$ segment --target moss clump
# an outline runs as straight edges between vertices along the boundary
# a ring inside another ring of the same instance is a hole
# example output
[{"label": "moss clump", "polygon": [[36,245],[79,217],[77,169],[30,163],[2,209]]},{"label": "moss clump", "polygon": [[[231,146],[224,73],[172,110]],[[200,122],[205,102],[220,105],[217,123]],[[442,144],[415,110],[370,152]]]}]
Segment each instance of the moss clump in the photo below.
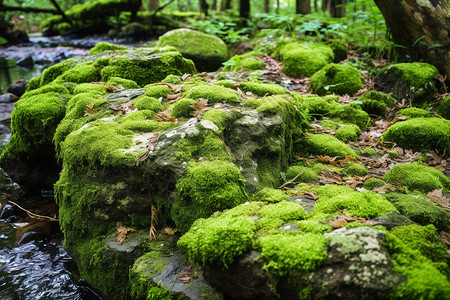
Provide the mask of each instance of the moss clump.
[{"label": "moss clump", "polygon": [[208,85],[199,85],[189,90],[186,94],[186,98],[197,100],[201,98],[208,99],[209,103],[225,102],[231,104],[240,102],[240,98],[236,91],[232,90],[232,89],[220,86]]},{"label": "moss clump", "polygon": [[434,262],[442,262],[445,266],[445,261],[450,258],[446,255],[447,248],[443,241],[437,236],[436,232],[436,228],[432,225],[423,226],[415,225],[409,225],[405,226],[399,226],[394,228],[391,232],[394,235],[409,247],[416,250],[420,251],[421,254],[429,259]]},{"label": "moss clump", "polygon": [[437,189],[450,190],[450,179],[442,172],[434,168],[415,162],[414,163],[408,164],[394,165],[384,176],[384,180],[389,183],[402,185],[406,187],[411,191],[415,190],[427,193]]},{"label": "moss clump", "polygon": [[395,151],[387,151],[386,153],[388,154],[390,158],[395,159],[399,157],[399,153]]},{"label": "moss clump", "polygon": [[363,166],[361,165],[350,161],[342,170],[342,173],[348,176],[358,176],[362,177],[368,175],[368,173],[367,169]]},{"label": "moss clump", "polygon": [[413,63],[403,63],[390,65],[382,69],[377,75],[375,81],[383,90],[390,91],[393,97],[399,99],[406,98],[410,99],[414,103],[419,103],[430,102],[433,100],[436,90],[435,84],[437,75],[439,74],[438,70],[430,64],[417,62]]},{"label": "moss clump", "polygon": [[378,153],[371,147],[366,147],[365,149],[364,147],[363,153],[369,155],[375,155]]},{"label": "moss clump", "polygon": [[181,76],[173,75],[168,75],[167,77],[166,75],[166,79],[165,77],[162,82],[168,83],[171,84],[181,84],[182,82]]},{"label": "moss clump", "polygon": [[342,157],[349,156],[356,158],[357,157],[357,153],[347,145],[340,141],[336,138],[330,135],[326,134],[310,134],[305,138],[296,142],[295,149],[300,153],[315,155],[319,155],[338,156]]},{"label": "moss clump", "polygon": [[382,140],[384,142],[394,142],[399,146],[406,149],[411,149],[415,151],[437,150],[442,151],[450,151],[450,121],[444,119],[432,118],[413,118],[402,122],[398,122],[388,128],[388,130],[383,133]]},{"label": "moss clump", "polygon": [[226,61],[229,56],[226,44],[218,37],[198,31],[183,28],[170,31],[161,36],[158,41],[159,46],[172,46],[178,49],[183,56],[194,61],[199,71],[216,71],[221,66],[222,62]]},{"label": "moss clump", "polygon": [[61,75],[56,78],[57,81],[63,82],[86,83],[98,81],[99,77],[99,70],[90,62],[85,62],[87,63],[82,63],[75,66],[71,68],[66,71]]},{"label": "moss clump", "polygon": [[287,171],[286,174],[286,178],[287,180],[291,180],[295,178],[298,174],[303,173],[298,177],[297,177],[296,181],[307,182],[314,182],[318,181],[318,171],[308,167],[302,166],[290,166]]},{"label": "moss clump", "polygon": [[397,286],[389,297],[403,299],[447,299],[450,292],[450,284],[445,275],[438,270],[430,260],[425,257],[417,250],[409,247],[394,235],[388,232],[386,235],[386,245],[391,258],[392,267],[395,272],[406,277],[406,281]]},{"label": "moss clump", "polygon": [[101,76],[103,81],[107,81],[113,77],[119,77],[135,81],[140,86],[144,86],[148,84],[158,82],[165,78],[168,74],[181,75],[186,73],[191,74],[195,74],[196,70],[192,61],[184,59],[181,54],[177,52],[165,52],[149,55],[143,55],[146,53],[126,53],[129,55],[119,55],[111,59],[108,66],[104,67],[101,71]]},{"label": "moss clump", "polygon": [[178,240],[178,246],[185,250],[189,258],[194,261],[203,265],[210,263],[218,262],[222,263],[226,266],[233,262],[235,257],[247,251],[251,248],[253,235],[256,228],[255,223],[251,217],[244,216],[227,217],[223,215],[219,217],[212,217],[208,219],[199,219],[195,221],[190,230]]},{"label": "moss clump", "polygon": [[384,181],[380,179],[375,177],[371,177],[364,181],[363,187],[368,190],[372,190],[375,188],[377,188],[385,185],[385,183]]},{"label": "moss clump", "polygon": [[147,85],[144,87],[145,91],[145,96],[153,97],[157,99],[161,98],[165,98],[167,95],[171,94],[171,91],[169,87],[165,85]]},{"label": "moss clump", "polygon": [[252,200],[259,201],[265,201],[271,203],[276,203],[280,202],[289,198],[289,194],[288,196],[285,191],[268,187],[265,187],[253,195],[251,197]]},{"label": "moss clump", "polygon": [[384,115],[387,107],[394,107],[396,102],[394,98],[389,95],[382,92],[371,90],[362,94],[358,99],[362,104],[362,109],[368,113],[377,115],[382,116]]},{"label": "moss clump", "polygon": [[351,124],[347,125],[344,125],[339,128],[336,132],[336,137],[340,140],[346,143],[351,142],[356,142],[360,133],[360,129],[357,125]]},{"label": "moss clump", "polygon": [[300,272],[300,274],[306,274],[318,268],[327,258],[327,252],[326,239],[322,234],[308,233],[300,235],[292,235],[280,233],[261,237],[257,243],[257,247],[262,251],[262,256],[266,262],[263,269],[279,278],[285,275],[296,272]]},{"label": "moss clump", "polygon": [[265,68],[265,63],[262,61],[255,58],[252,54],[252,52],[242,55],[236,55],[232,57],[227,61],[222,64],[224,65],[223,70],[225,72],[234,72],[242,70],[245,71],[249,71],[260,70]]},{"label": "moss clump", "polygon": [[134,89],[138,88],[138,85],[132,80],[122,78],[118,77],[111,77],[105,84],[105,86],[113,86],[124,89]]},{"label": "moss clump", "polygon": [[276,84],[272,84],[252,82],[244,82],[239,85],[240,89],[245,92],[250,92],[254,94],[255,95],[262,97],[267,95],[268,96],[276,94],[281,95],[286,93],[285,89],[282,87]]},{"label": "moss clump", "polygon": [[295,96],[301,102],[301,106],[308,110],[309,114],[313,115],[330,116],[336,109],[340,105],[338,102],[339,97],[335,96],[327,96],[321,97],[310,95],[305,96]]},{"label": "moss clump", "polygon": [[400,116],[404,116],[412,118],[425,117],[431,117],[430,113],[426,110],[414,107],[408,107],[410,108],[405,108],[400,110],[397,115]]},{"label": "moss clump", "polygon": [[35,78],[30,79],[26,87],[26,92],[39,88],[40,86],[41,77],[39,76],[37,77],[33,77]]},{"label": "moss clump", "polygon": [[147,110],[145,109],[151,110],[155,112],[159,112],[163,110],[163,106],[161,102],[157,99],[153,97],[143,95],[141,96],[140,96],[134,100],[134,106],[139,110]]},{"label": "moss clump", "polygon": [[100,84],[82,83],[76,86],[73,92],[74,96],[75,95],[83,93],[95,93],[101,95],[102,95],[106,94],[106,90],[104,86]]},{"label": "moss clump", "polygon": [[[437,108],[437,112],[443,117],[448,120],[450,120],[450,94],[443,99],[441,101]],[[31,80],[29,83],[30,84]]]},{"label": "moss clump", "polygon": [[235,118],[235,117],[239,115],[239,113],[232,111],[228,111],[216,109],[210,109],[203,115],[202,120],[207,120],[211,121],[218,127],[220,131],[223,131]]},{"label": "moss clump", "polygon": [[291,77],[300,78],[303,76],[311,76],[323,67],[332,62],[334,58],[334,54],[332,49],[324,44],[293,42],[281,46],[275,53],[279,54],[280,59],[283,63],[283,73]]},{"label": "moss clump", "polygon": [[43,87],[54,80],[72,67],[72,63],[75,63],[75,58],[73,58],[64,61],[60,63],[49,67],[43,71],[40,77],[40,87]]},{"label": "moss clump", "polygon": [[326,119],[321,121],[322,128],[328,130],[335,130],[337,129],[339,124],[332,120]]},{"label": "moss clump", "polygon": [[188,230],[190,226],[196,219],[209,216],[216,211],[233,207],[246,201],[248,197],[245,190],[245,183],[239,170],[235,165],[229,162],[221,161],[211,161],[191,164],[188,169],[187,174],[178,181],[176,187],[176,198],[172,208],[172,216],[174,221],[177,226],[184,231]]},{"label": "moss clump", "polygon": [[275,204],[270,205],[262,207],[258,212],[258,215],[262,218],[257,221],[258,228],[272,229],[280,227],[287,222],[293,220],[300,220],[305,219],[306,215],[306,211],[302,206],[295,202],[287,201],[282,201]]},{"label": "moss clump", "polygon": [[361,128],[365,127],[369,124],[370,118],[366,112],[362,110],[359,106],[352,104],[345,104],[336,106],[334,111],[331,116],[335,118],[339,118],[343,122],[355,124]]},{"label": "moss clump", "polygon": [[421,196],[396,193],[388,193],[384,196],[394,204],[401,214],[418,223],[423,225],[432,224],[436,226],[440,230],[446,231],[448,232],[450,228],[450,218],[447,212],[443,208],[436,205],[432,202]]},{"label": "moss clump", "polygon": [[178,118],[189,118],[191,117],[190,113],[194,110],[193,105],[195,104],[195,100],[189,99],[179,99],[173,106],[172,116]]},{"label": "moss clump", "polygon": [[265,67],[265,63],[262,61],[258,59],[251,57],[244,57],[241,61],[241,65],[244,71],[250,71],[259,70],[263,70]]},{"label": "moss clump", "polygon": [[335,64],[329,64],[313,75],[310,80],[310,89],[320,95],[324,95],[334,93],[341,95],[347,94],[351,96],[364,86],[359,71],[352,66]]},{"label": "moss clump", "polygon": [[101,42],[95,45],[92,49],[91,47],[89,54],[91,55],[95,55],[100,53],[104,51],[111,51],[118,52],[123,51],[128,49],[127,47],[119,46],[104,42]]},{"label": "moss clump", "polygon": [[382,196],[376,193],[364,191],[362,192],[357,192],[347,187],[338,187],[331,185],[325,185],[327,186],[313,188],[313,190],[319,197],[313,210],[313,213],[318,215],[323,214],[340,214],[345,208],[347,216],[358,217],[369,219],[384,215],[390,212],[397,212],[396,208]]}]

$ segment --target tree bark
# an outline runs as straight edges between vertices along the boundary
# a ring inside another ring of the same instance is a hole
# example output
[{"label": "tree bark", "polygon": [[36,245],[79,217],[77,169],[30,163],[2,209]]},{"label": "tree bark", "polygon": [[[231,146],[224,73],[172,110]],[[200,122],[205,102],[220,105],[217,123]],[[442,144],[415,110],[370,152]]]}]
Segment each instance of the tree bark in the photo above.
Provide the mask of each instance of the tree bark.
[{"label": "tree bark", "polygon": [[159,6],[159,0],[149,0],[149,11],[155,11],[159,8],[160,4]]},{"label": "tree bark", "polygon": [[213,0],[211,4],[211,10],[216,11],[217,9],[217,0]]},{"label": "tree bark", "polygon": [[199,0],[199,8],[201,13],[204,13],[205,16],[208,16],[208,5],[206,1],[207,0]]},{"label": "tree bark", "polygon": [[240,17],[244,19],[244,20],[248,20],[250,16],[250,0],[241,0],[240,2],[239,13]]},{"label": "tree bark", "polygon": [[[332,17],[337,18],[341,18],[345,16],[345,11],[346,11],[345,7],[346,3],[346,0],[328,0],[328,6],[331,18]],[[392,6],[392,1],[391,4]]]},{"label": "tree bark", "polygon": [[396,43],[406,47],[409,54],[416,58],[418,56],[438,68],[442,75],[447,76],[448,81],[450,77],[450,14],[448,5],[445,0],[425,0],[421,1],[411,0],[398,0],[395,5],[392,5],[392,0],[375,0],[376,4],[382,13]]},{"label": "tree bark", "polygon": [[311,12],[311,7],[310,0],[296,0],[296,13],[299,14],[310,14]]},{"label": "tree bark", "polygon": [[264,11],[265,13],[269,13],[270,11],[270,0],[265,0],[264,3]]}]

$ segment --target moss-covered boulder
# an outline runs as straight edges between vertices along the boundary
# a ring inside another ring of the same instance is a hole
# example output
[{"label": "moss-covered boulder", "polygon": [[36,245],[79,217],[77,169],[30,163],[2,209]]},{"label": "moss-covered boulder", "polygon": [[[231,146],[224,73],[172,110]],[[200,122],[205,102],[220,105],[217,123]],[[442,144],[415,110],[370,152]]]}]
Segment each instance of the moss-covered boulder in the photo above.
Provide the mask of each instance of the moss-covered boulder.
[{"label": "moss-covered boulder", "polygon": [[355,68],[348,65],[328,64],[313,75],[310,81],[310,89],[318,95],[324,95],[334,93],[341,95],[347,94],[351,96],[356,93],[359,89],[363,87],[363,83],[359,71]]},{"label": "moss-covered boulder", "polygon": [[298,140],[295,145],[296,149],[299,153],[315,155],[327,155],[332,157],[337,156],[342,157],[349,156],[357,158],[357,153],[349,146],[344,143],[333,136],[326,134],[309,134],[306,138],[302,140]]},{"label": "moss-covered boulder", "polygon": [[431,117],[430,113],[427,110],[418,108],[416,107],[410,107],[408,108],[404,108],[399,111],[397,115],[400,116],[405,116],[410,118],[427,117]]},{"label": "moss-covered boulder", "polygon": [[252,51],[243,55],[236,55],[230,58],[230,59],[223,63],[223,71],[225,72],[248,71],[252,71],[261,70],[265,68],[265,63],[254,55]]},{"label": "moss-covered boulder", "polygon": [[316,43],[296,42],[291,42],[281,46],[276,52],[275,52],[283,63],[283,73],[291,77],[300,78],[303,76],[311,76],[327,64],[333,62],[334,56],[333,50],[330,47],[323,44]]},{"label": "moss-covered boulder", "polygon": [[389,93],[398,100],[405,98],[409,100],[416,105],[432,101],[436,92],[436,77],[439,73],[436,67],[426,63],[414,62],[416,63],[403,63],[390,65],[380,70],[376,77],[375,82],[378,90]]},{"label": "moss-covered boulder", "polygon": [[427,193],[437,189],[450,190],[450,179],[442,172],[434,168],[415,162],[414,163],[397,165],[393,166],[384,176],[384,181],[394,184],[402,185],[413,191],[415,190]]},{"label": "moss-covered boulder", "polygon": [[388,128],[389,129],[382,134],[382,142],[393,142],[399,146],[406,149],[411,149],[417,151],[424,151],[431,150],[446,151],[450,151],[450,121],[448,120],[437,118],[428,118],[421,117],[417,118],[412,118],[402,122],[398,122]]},{"label": "moss-covered boulder", "polygon": [[224,62],[228,59],[229,55],[226,44],[218,37],[198,31],[183,28],[170,31],[161,36],[158,41],[159,46],[174,46],[185,57],[193,60],[196,66],[199,71],[216,71],[221,65]]},{"label": "moss-covered boulder", "polygon": [[448,120],[450,120],[450,95],[449,95],[442,99],[441,100],[437,108],[437,111],[440,115]]},{"label": "moss-covered boulder", "polygon": [[396,100],[389,95],[375,90],[371,90],[362,94],[357,100],[362,103],[362,109],[368,113],[377,115],[382,116],[384,115],[387,107],[391,108],[395,106]]},{"label": "moss-covered boulder", "polygon": [[336,136],[337,138],[345,143],[352,142],[356,142],[360,133],[360,129],[357,125],[351,124],[347,124],[349,125],[344,125],[338,128],[336,132]]}]

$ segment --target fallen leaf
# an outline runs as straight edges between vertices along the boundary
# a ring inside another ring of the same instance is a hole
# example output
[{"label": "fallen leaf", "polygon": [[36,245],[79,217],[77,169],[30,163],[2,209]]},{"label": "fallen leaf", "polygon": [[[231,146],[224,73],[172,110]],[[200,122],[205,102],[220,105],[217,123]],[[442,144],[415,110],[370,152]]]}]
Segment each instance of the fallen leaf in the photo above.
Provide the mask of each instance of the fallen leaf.
[{"label": "fallen leaf", "polygon": [[94,107],[94,104],[87,104],[85,109],[84,112],[85,112],[84,116],[89,116],[93,115],[98,112]]},{"label": "fallen leaf", "polygon": [[181,79],[184,81],[191,77],[191,74],[186,74],[186,73],[182,75]]},{"label": "fallen leaf", "polygon": [[171,122],[175,123],[176,121],[177,123],[177,119],[170,116],[167,113],[163,112],[158,112],[160,113],[157,113],[156,117],[158,121]]},{"label": "fallen leaf", "polygon": [[134,232],[135,230],[131,228],[129,228],[122,226],[121,222],[117,222],[116,224],[117,228],[117,241],[119,245],[122,245],[126,238],[128,232]]},{"label": "fallen leaf", "polygon": [[177,229],[173,229],[169,227],[166,227],[162,229],[161,232],[163,234],[169,235],[173,235],[178,231]]},{"label": "fallen leaf", "polygon": [[199,117],[203,116],[203,115],[208,109],[207,104],[208,106],[208,99],[201,98],[197,100],[194,105],[190,106],[195,109],[190,113],[191,115],[198,118]]},{"label": "fallen leaf", "polygon": [[344,220],[341,220],[337,219],[339,220],[335,220],[328,222],[328,226],[329,225],[336,229],[339,228],[345,227],[344,226],[348,223]]},{"label": "fallen leaf", "polygon": [[371,191],[381,194],[383,194],[391,191],[395,191],[397,189],[391,184],[386,184],[380,187],[375,188]]},{"label": "fallen leaf", "polygon": [[114,86],[105,86],[105,90],[108,92],[112,93],[120,91],[121,89],[118,88]]},{"label": "fallen leaf", "polygon": [[115,111],[118,111],[118,115],[121,116],[125,115],[125,114],[137,111],[134,107],[134,102],[132,101],[128,101],[130,102],[122,103],[114,103],[110,105],[109,104],[109,108]]},{"label": "fallen leaf", "polygon": [[433,191],[428,193],[427,195],[432,201],[438,205],[442,206],[445,209],[450,209],[450,198],[449,198],[444,195],[443,194],[443,189],[437,189]]},{"label": "fallen leaf", "polygon": [[303,192],[299,195],[297,196],[305,198],[309,199],[316,200],[320,197],[311,192]]},{"label": "fallen leaf", "polygon": [[446,232],[442,231],[443,232],[439,232],[441,233],[439,234],[443,242],[448,246],[450,246],[450,234]]}]

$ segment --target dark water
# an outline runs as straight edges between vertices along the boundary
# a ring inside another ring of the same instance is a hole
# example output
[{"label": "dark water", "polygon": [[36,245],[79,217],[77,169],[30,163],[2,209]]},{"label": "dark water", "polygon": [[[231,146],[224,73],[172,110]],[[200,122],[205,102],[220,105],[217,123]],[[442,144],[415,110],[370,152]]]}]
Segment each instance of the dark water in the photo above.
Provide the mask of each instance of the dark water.
[{"label": "dark water", "polygon": [[7,89],[10,84],[14,83],[15,80],[22,79],[30,79],[40,75],[42,71],[43,67],[39,67],[25,68],[16,66],[16,59],[6,59],[0,56],[0,95],[6,93]]}]

